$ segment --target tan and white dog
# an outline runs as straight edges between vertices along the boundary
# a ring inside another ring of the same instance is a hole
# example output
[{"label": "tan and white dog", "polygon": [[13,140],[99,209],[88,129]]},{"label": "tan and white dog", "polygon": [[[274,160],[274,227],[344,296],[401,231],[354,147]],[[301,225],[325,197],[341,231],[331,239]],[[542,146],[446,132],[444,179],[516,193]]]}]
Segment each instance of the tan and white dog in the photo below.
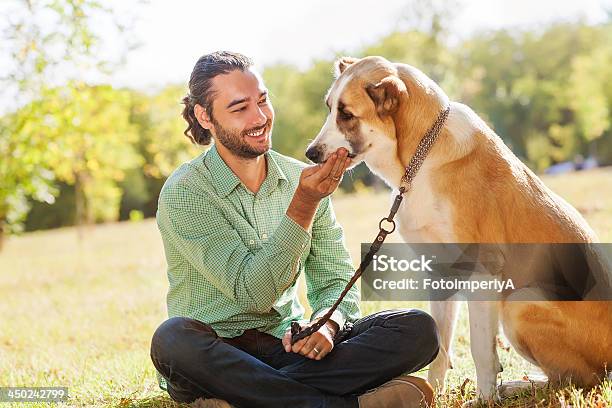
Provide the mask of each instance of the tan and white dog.
[{"label": "tan and white dog", "polygon": [[[325,99],[330,112],[319,134],[309,146],[306,155],[315,162],[325,161],[338,147],[346,147],[355,165],[362,161],[391,187],[395,196],[405,169],[420,140],[446,106],[450,106],[450,113],[439,136],[408,191],[396,216],[401,236],[406,242],[493,243],[576,243],[597,241],[596,235],[577,211],[543,184],[540,179],[519,160],[487,124],[466,105],[451,101],[437,84],[416,68],[405,64],[392,63],[381,57],[345,58],[336,61],[336,78]],[[470,341],[477,377],[477,395],[487,399],[497,396],[496,379],[501,369],[496,349],[496,337],[500,320],[508,339],[520,355],[541,368],[551,381],[570,380],[581,386],[592,386],[603,378],[607,366],[612,366],[612,301],[539,301],[469,301]],[[443,389],[447,370],[451,367],[450,350],[459,302],[432,302],[431,312],[439,327],[441,351],[430,367],[429,381]]]}]

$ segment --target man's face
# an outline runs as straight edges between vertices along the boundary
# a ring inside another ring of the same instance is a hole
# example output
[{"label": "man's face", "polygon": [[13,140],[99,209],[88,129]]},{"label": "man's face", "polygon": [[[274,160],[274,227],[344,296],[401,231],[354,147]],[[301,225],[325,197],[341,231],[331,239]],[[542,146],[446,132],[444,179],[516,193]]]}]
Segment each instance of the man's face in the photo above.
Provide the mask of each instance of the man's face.
[{"label": "man's face", "polygon": [[236,70],[224,75],[219,75],[213,78],[213,105],[211,122],[213,126],[211,130],[217,141],[234,154],[240,157],[249,159],[257,157],[269,150],[271,146],[271,135],[274,117],[274,112],[269,100],[267,90],[260,76],[254,70],[250,69],[245,71]]}]

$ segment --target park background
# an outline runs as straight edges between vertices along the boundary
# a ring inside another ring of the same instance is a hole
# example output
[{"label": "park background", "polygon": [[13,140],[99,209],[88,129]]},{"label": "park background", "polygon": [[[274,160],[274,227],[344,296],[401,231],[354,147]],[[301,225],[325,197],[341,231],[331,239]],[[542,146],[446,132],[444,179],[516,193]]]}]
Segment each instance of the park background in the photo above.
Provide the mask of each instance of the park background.
[{"label": "park background", "polygon": [[[166,316],[165,293],[167,286],[163,249],[154,219],[158,194],[166,178],[178,165],[202,152],[185,137],[180,103],[193,65],[200,55],[223,48],[251,55],[262,73],[277,115],[272,140],[274,150],[305,161],[304,148],[319,131],[327,112],[322,98],[333,80],[332,63],[338,55],[377,55],[416,66],[438,82],[451,98],[468,104],[492,126],[517,156],[542,176],[546,184],[575,206],[587,219],[604,242],[612,242],[612,18],[611,1],[397,1],[229,2],[223,4],[189,1],[6,0],[0,4],[0,234],[0,386],[68,385],[71,396],[68,406],[175,406],[157,386],[148,354],[151,333]],[[343,180],[340,190],[334,194],[334,206],[355,264],[359,259],[359,245],[374,238],[378,219],[388,211],[389,190],[362,165]],[[527,394],[503,403],[507,406],[603,406],[612,404],[612,386],[608,383],[591,393],[570,388]],[[464,313],[455,339],[456,357],[448,391],[438,406],[457,406],[473,392],[474,368],[469,354],[468,329]],[[505,381],[538,371],[511,351],[501,350]],[[429,307],[425,304],[363,302],[363,314],[392,307]]]}]

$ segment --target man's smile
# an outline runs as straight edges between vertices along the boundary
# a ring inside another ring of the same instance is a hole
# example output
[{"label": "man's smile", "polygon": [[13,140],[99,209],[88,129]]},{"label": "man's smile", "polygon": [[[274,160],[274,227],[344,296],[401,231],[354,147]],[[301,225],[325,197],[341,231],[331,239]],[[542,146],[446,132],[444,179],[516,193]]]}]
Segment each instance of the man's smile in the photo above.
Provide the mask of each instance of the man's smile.
[{"label": "man's smile", "polygon": [[264,126],[243,132],[243,136],[251,140],[258,142],[264,141],[267,137],[269,133],[269,128],[270,122],[268,121]]},{"label": "man's smile", "polygon": [[250,136],[255,137],[263,135],[264,131],[265,131],[265,127],[264,127],[259,130],[247,132],[247,135]]}]

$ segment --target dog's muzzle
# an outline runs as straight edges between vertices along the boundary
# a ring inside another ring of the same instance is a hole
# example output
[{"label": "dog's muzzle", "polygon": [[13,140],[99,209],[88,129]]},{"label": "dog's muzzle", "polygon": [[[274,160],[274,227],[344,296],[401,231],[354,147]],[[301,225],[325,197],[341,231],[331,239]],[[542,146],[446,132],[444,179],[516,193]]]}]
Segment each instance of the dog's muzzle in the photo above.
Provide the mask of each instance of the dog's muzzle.
[{"label": "dog's muzzle", "polygon": [[324,153],[324,149],[322,146],[318,145],[313,145],[315,146],[312,146],[308,149],[307,150],[305,154],[308,159],[315,163],[319,163],[322,161]]},{"label": "dog's muzzle", "polygon": [[[315,163],[320,163],[324,161],[323,158],[326,145],[316,145],[311,147],[307,150],[305,154],[308,159]],[[352,159],[352,158],[356,157],[356,154],[349,152],[347,156]]]}]

